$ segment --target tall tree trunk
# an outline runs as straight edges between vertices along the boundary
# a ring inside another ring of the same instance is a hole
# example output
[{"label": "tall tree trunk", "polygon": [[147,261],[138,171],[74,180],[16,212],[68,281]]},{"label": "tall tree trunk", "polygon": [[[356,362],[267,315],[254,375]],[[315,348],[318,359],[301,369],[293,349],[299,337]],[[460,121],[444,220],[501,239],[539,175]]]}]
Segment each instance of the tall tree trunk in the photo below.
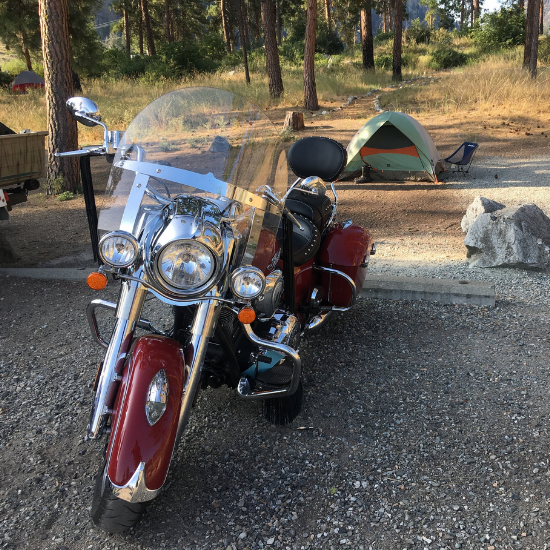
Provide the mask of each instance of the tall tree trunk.
[{"label": "tall tree trunk", "polygon": [[394,32],[393,57],[393,69],[392,80],[399,82],[402,80],[402,33],[403,11],[403,0],[395,0]]},{"label": "tall tree trunk", "polygon": [[312,111],[317,111],[319,108],[316,89],[314,61],[315,49],[315,44],[317,21],[317,0],[307,0],[307,9],[304,54],[304,100],[305,108]]},{"label": "tall tree trunk", "polygon": [[171,27],[170,22],[171,18],[170,13],[170,7],[169,0],[165,0],[164,2],[165,6],[165,36],[168,43],[171,43],[173,40],[171,32]]},{"label": "tall tree trunk", "polygon": [[232,50],[228,17],[228,3],[227,5],[228,0],[221,0],[220,7],[221,14],[222,20],[222,25],[223,35],[226,46],[227,52],[231,52]]},{"label": "tall tree trunk", "polygon": [[327,26],[329,33],[331,30],[331,14],[330,9],[331,11],[331,0],[324,0],[325,17],[327,25]]},{"label": "tall tree trunk", "polygon": [[154,41],[149,12],[148,5],[148,0],[141,0],[141,4],[144,24],[147,43],[147,53],[150,57],[156,55],[156,50]]},{"label": "tall tree trunk", "polygon": [[530,77],[534,80],[537,76],[538,45],[540,8],[540,4],[543,0],[530,0],[534,5],[533,10],[534,12],[532,24],[533,32],[532,32],[530,48],[529,67]]},{"label": "tall tree trunk", "polygon": [[143,13],[141,7],[141,2],[139,2],[138,9],[138,47],[140,56],[144,56],[144,50],[143,29]]},{"label": "tall tree trunk", "polygon": [[543,35],[544,33],[544,0],[540,0],[540,4],[539,23],[539,35]]},{"label": "tall tree trunk", "polygon": [[464,29],[465,9],[465,0],[461,0],[460,22],[460,31],[463,31]]},{"label": "tall tree trunk", "polygon": [[246,28],[245,24],[244,15],[243,0],[238,0],[239,20],[239,28],[241,47],[243,55],[243,60],[245,71],[245,75],[246,83],[250,85],[250,77],[248,63],[246,42]]},{"label": "tall tree trunk", "polygon": [[127,9],[123,9],[124,26],[125,36],[125,41],[126,51],[129,56],[131,53],[131,45],[130,24],[128,11]]},{"label": "tall tree trunk", "polygon": [[245,0],[241,0],[240,5],[241,3],[242,14],[244,26],[244,39],[246,46],[247,51],[251,51],[250,38],[249,38],[248,15],[248,8]]},{"label": "tall tree trunk", "polygon": [[523,9],[524,11],[525,7],[524,0],[519,0],[518,5],[522,11]]},{"label": "tall tree trunk", "polygon": [[480,1],[478,0],[474,0],[474,5],[473,9],[474,13],[474,20],[477,21],[480,17]]},{"label": "tall tree trunk", "polygon": [[76,157],[56,157],[54,153],[78,149],[77,123],[70,115],[66,107],[66,100],[73,95],[73,82],[69,42],[68,19],[68,7],[67,0],[39,0],[39,11],[43,58],[47,111],[48,130],[49,134],[47,171],[48,193],[52,191],[53,181],[61,175],[65,181],[65,188],[70,191],[75,191],[79,183],[78,161]]},{"label": "tall tree trunk", "polygon": [[23,52],[24,55],[27,68],[30,72],[31,71],[33,70],[31,58],[30,59],[30,54],[28,48],[25,46],[24,45]]},{"label": "tall tree trunk", "polygon": [[374,61],[373,46],[372,16],[371,7],[371,0],[366,0],[365,7],[361,9],[361,26],[362,48],[362,60],[364,69],[370,71],[374,71],[375,67]]},{"label": "tall tree trunk", "polygon": [[535,29],[535,7],[538,14],[538,2],[535,0],[529,0],[527,4],[526,18],[526,22],[525,43],[524,50],[523,69],[530,69],[530,62],[533,40],[533,35],[537,35],[538,39],[538,23]]},{"label": "tall tree trunk", "polygon": [[275,4],[276,6],[276,22],[277,38],[277,42],[279,46],[281,45],[282,41],[282,28],[280,10],[280,0],[276,0]]},{"label": "tall tree trunk", "polygon": [[273,97],[280,97],[284,90],[282,81],[280,63],[277,45],[276,34],[275,7],[272,0],[261,0],[261,9],[264,32],[266,59],[266,65],[268,77],[270,95]]}]

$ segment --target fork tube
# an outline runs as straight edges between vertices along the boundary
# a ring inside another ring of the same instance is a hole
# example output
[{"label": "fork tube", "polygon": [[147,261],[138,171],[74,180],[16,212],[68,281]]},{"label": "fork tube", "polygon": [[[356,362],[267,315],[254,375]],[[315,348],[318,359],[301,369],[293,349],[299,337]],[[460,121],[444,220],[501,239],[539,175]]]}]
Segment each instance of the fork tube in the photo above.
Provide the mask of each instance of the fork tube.
[{"label": "fork tube", "polygon": [[210,300],[198,304],[191,330],[190,341],[185,351],[185,362],[188,373],[187,379],[184,386],[176,439],[176,447],[180,439],[190,414],[200,381],[203,364],[210,337],[214,334],[215,327],[221,310],[221,303],[215,300]]},{"label": "fork tube", "polygon": [[[88,437],[95,440],[101,436],[112,403],[106,401],[113,400],[116,395],[114,384],[118,384],[118,374],[115,370],[120,355],[127,352],[130,346],[135,327],[140,318],[148,288],[143,287],[138,281],[123,281],[116,313],[116,322],[104,360],[98,384],[88,428]],[[139,277],[142,273],[138,273],[135,277]]]}]

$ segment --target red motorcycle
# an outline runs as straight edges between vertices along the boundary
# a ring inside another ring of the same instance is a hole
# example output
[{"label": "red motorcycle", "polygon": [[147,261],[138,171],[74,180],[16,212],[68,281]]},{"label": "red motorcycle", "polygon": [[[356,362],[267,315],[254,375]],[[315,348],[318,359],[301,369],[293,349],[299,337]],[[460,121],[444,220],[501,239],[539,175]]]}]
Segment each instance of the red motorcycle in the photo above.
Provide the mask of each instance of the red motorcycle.
[{"label": "red motorcycle", "polygon": [[[108,532],[121,532],[135,524],[147,503],[158,495],[166,479],[171,459],[201,388],[229,385],[244,399],[261,401],[265,418],[275,424],[288,424],[299,414],[302,403],[301,362],[298,350],[301,336],[320,328],[334,311],[349,310],[363,284],[373,244],[370,233],[350,221],[336,223],[337,201],[334,182],[346,164],[346,150],[339,142],[323,137],[306,137],[288,147],[267,117],[255,106],[233,93],[211,88],[190,88],[168,93],[144,108],[121,137],[101,123],[96,104],[82,97],[67,101],[74,118],[87,125],[102,124],[105,132],[104,143],[94,153],[116,152],[98,224],[101,269],[88,277],[91,288],[105,288],[108,273],[122,284],[117,304],[94,299],[86,310],[93,334],[106,351],[94,384],[95,397],[87,433],[91,440],[107,435],[104,463],[97,475],[91,513],[94,523]],[[173,306],[173,325],[162,331],[141,316],[145,300],[148,295]],[[115,325],[108,342],[100,336],[95,313],[98,307],[115,311]],[[290,180],[287,161],[298,180]],[[328,198],[326,181],[334,197]],[[148,333],[137,337],[138,328]]]}]

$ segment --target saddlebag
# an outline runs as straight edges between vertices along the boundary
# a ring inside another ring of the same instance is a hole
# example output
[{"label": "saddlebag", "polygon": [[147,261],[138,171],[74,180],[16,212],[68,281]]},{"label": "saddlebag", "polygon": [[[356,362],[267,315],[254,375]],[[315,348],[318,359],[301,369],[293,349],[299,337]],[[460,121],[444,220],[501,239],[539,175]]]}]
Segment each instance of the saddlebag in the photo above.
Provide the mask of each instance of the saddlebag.
[{"label": "saddlebag", "polygon": [[[350,222],[334,225],[322,243],[318,265],[338,271],[349,276],[355,284],[357,295],[359,294],[365,280],[372,242],[372,238],[369,232],[363,228]],[[352,289],[347,279],[341,275],[320,270],[321,283],[325,291],[325,299],[334,306],[344,308],[352,306]]]}]

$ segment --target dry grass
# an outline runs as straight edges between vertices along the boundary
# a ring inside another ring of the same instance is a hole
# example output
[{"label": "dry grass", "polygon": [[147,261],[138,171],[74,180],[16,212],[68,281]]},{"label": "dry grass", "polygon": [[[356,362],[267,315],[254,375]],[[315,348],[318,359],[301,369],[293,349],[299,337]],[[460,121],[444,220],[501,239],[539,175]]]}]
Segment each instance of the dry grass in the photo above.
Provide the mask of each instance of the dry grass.
[{"label": "dry grass", "polygon": [[[245,84],[243,71],[233,72],[206,74],[178,81],[143,82],[130,79],[119,79],[115,81],[100,79],[83,83],[83,94],[97,102],[100,107],[103,119],[111,129],[124,130],[139,111],[152,101],[165,93],[186,86],[207,86],[223,88],[244,95],[264,109],[283,108],[301,108],[303,100],[303,85],[301,68],[293,68],[285,67],[283,71],[285,94],[281,99],[273,99],[269,96],[267,77],[263,72],[251,73],[251,86]],[[364,72],[358,64],[349,60],[341,64],[318,66],[316,76],[318,97],[321,105],[346,99],[351,95],[362,95],[372,89],[384,86],[392,80],[388,73],[369,74]],[[46,107],[43,92],[34,92],[24,95],[14,95],[5,90],[0,90],[0,121],[17,131],[28,128],[34,131],[46,129]],[[79,126],[81,145],[98,142],[101,138],[101,130],[97,128],[87,128]]]},{"label": "dry grass", "polygon": [[538,78],[533,81],[526,71],[521,70],[520,51],[513,51],[504,56],[493,56],[475,65],[443,74],[437,82],[429,86],[405,88],[384,97],[382,103],[386,109],[406,111],[412,114],[435,112],[441,114],[452,115],[466,111],[480,111],[485,116],[507,116],[511,118],[530,118],[546,120],[550,117],[550,69],[540,67]]}]

